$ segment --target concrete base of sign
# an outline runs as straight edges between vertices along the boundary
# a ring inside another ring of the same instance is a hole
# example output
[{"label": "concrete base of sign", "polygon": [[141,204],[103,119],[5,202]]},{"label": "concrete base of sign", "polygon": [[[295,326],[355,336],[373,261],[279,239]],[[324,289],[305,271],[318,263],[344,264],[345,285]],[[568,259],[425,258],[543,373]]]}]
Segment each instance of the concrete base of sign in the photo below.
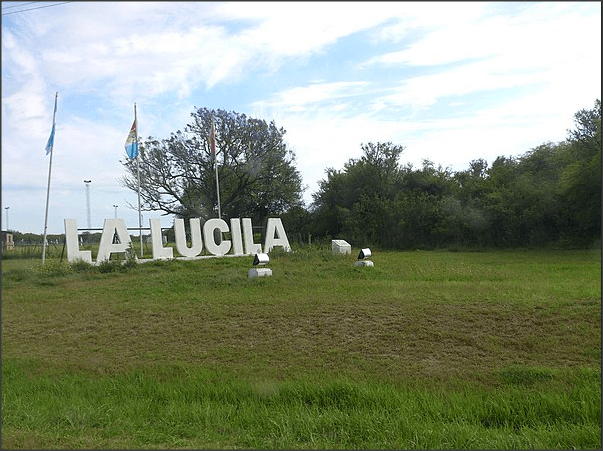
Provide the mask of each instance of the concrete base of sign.
[{"label": "concrete base of sign", "polygon": [[248,277],[251,278],[267,276],[271,276],[272,274],[272,270],[268,268],[251,268],[248,273]]},{"label": "concrete base of sign", "polygon": [[354,263],[354,266],[373,267],[374,265],[373,261],[369,260],[359,260]]},{"label": "concrete base of sign", "polygon": [[332,253],[343,254],[351,254],[351,245],[344,240],[332,240]]}]

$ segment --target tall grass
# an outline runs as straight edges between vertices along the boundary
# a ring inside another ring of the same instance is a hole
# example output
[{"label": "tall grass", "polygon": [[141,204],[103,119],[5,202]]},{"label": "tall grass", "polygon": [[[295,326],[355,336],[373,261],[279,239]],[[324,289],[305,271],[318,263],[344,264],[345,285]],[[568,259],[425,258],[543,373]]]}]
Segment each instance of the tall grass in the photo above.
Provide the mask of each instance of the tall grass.
[{"label": "tall grass", "polygon": [[431,389],[423,385],[358,382],[340,378],[324,380],[242,380],[231,374],[210,372],[199,368],[191,369],[172,368],[168,371],[135,371],[108,376],[94,377],[71,374],[36,377],[22,377],[28,366],[11,362],[3,367],[3,382],[11,388],[3,392],[3,430],[8,432],[8,446],[22,448],[238,448],[267,448],[460,449],[545,449],[600,448],[600,374],[593,370],[582,370],[553,382],[531,385],[503,384],[496,388],[472,387],[449,389]]},{"label": "tall grass", "polygon": [[[42,259],[43,247],[40,243],[39,245],[21,245],[15,246],[11,249],[2,248],[1,255],[2,260],[15,259]],[[46,257],[51,258],[60,258],[62,253],[64,252],[63,245],[49,244],[46,250]]]},{"label": "tall grass", "polygon": [[45,265],[24,259],[2,262],[2,447],[16,449],[51,448],[124,449],[208,448],[521,449],[599,449],[601,445],[601,321],[600,254],[579,251],[470,253],[422,252],[373,252],[374,268],[353,267],[355,256],[335,256],[326,248],[303,248],[294,253],[271,253],[272,278],[248,279],[251,257],[188,261],[158,261],[101,272],[98,266],[74,265],[52,260]]},{"label": "tall grass", "polygon": [[[2,248],[1,253],[1,257],[2,261],[6,260],[23,259],[42,259],[43,249],[42,244],[31,244],[25,245],[21,244],[15,246],[11,249]],[[52,259],[67,260],[67,254],[66,247],[64,243],[58,244],[49,244],[47,245],[45,258]],[[89,250],[93,260],[96,260],[100,243],[79,245],[81,251]],[[143,254],[144,258],[149,258],[152,254],[150,247],[147,243],[143,243]],[[140,243],[132,240],[131,247],[134,253],[138,256],[140,255]],[[124,259],[123,254],[112,254],[110,259],[115,260]]]}]

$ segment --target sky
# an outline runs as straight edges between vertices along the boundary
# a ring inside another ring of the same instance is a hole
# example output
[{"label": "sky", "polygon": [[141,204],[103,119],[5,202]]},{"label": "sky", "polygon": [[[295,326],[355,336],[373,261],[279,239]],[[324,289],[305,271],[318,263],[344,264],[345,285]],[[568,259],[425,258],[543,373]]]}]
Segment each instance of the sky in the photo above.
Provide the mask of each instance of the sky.
[{"label": "sky", "polygon": [[[544,143],[563,141],[574,126],[574,114],[583,109],[590,110],[601,96],[601,2],[124,2],[2,2],[2,114],[1,118],[2,228],[43,235],[48,204],[47,234],[64,234],[64,219],[76,219],[78,228],[88,227],[88,198],[91,228],[102,228],[105,218],[123,217],[128,228],[138,228],[137,193],[121,185],[126,157],[124,144],[133,121],[136,104],[140,137],[166,138],[187,125],[195,108],[222,109],[275,123],[286,130],[285,141],[296,157],[295,165],[302,175],[306,205],[310,205],[327,168],[343,169],[345,162],[362,157],[362,144],[384,142],[405,146],[399,163],[420,168],[425,159],[454,172],[465,170],[474,159],[485,159],[490,165],[498,156],[517,157]],[[52,165],[45,149],[52,126],[55,95],[58,91],[58,97]],[[171,227],[173,218],[158,211],[141,211],[145,228],[151,218],[161,218],[162,227]]]}]

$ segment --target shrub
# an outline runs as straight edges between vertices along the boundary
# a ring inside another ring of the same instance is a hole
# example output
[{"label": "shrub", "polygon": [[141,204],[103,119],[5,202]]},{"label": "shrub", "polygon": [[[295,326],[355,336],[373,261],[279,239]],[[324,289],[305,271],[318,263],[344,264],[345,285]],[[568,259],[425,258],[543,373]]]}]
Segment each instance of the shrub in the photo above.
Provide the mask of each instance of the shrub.
[{"label": "shrub", "polygon": [[51,276],[61,276],[69,274],[73,272],[71,265],[65,261],[54,259],[47,259],[44,264],[41,265],[39,270],[42,275]]},{"label": "shrub", "polygon": [[95,267],[92,264],[80,259],[77,260],[71,263],[71,266],[74,272],[78,273],[87,272],[93,271]]}]

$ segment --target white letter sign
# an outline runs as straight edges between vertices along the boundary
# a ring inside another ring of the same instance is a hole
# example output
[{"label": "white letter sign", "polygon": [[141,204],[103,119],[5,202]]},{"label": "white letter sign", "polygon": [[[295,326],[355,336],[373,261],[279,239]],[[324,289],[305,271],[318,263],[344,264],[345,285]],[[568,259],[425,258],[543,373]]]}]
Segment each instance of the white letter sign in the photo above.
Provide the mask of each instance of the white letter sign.
[{"label": "white letter sign", "polygon": [[79,249],[77,228],[76,219],[65,219],[64,221],[66,240],[67,258],[69,262],[74,262],[78,260],[82,260],[88,263],[92,263],[91,250],[81,251]]},{"label": "white letter sign", "polygon": [[[262,252],[262,245],[254,242],[253,227],[250,218],[230,218],[230,228],[225,220],[214,218],[206,220],[201,228],[200,218],[190,218],[191,245],[189,248],[186,238],[184,219],[178,218],[174,220],[174,232],[176,249],[180,256],[175,258],[203,258],[224,256],[232,251],[231,255],[240,256],[257,254]],[[124,220],[120,218],[114,219],[105,219],[96,262],[97,264],[110,259],[112,253],[125,253],[132,244]],[[67,256],[69,262],[80,260],[92,263],[91,250],[79,251],[77,226],[75,219],[64,219]],[[269,252],[274,246],[282,246],[285,251],[290,251],[291,249],[280,218],[268,218],[264,248],[264,252]],[[149,222],[152,245],[152,259],[173,259],[173,248],[168,246],[164,247],[160,218],[151,218]],[[230,232],[231,240],[222,240],[222,234]],[[206,249],[210,256],[201,256],[204,244]],[[113,237],[117,234],[119,243],[113,243]],[[219,233],[214,232],[219,229]]]},{"label": "white letter sign", "polygon": [[191,247],[188,249],[187,244],[185,230],[184,219],[176,218],[174,223],[174,227],[176,246],[177,251],[184,257],[194,257],[200,254],[202,250],[203,244],[201,236],[200,218],[190,218],[191,243]]},{"label": "white letter sign", "polygon": [[[111,253],[125,253],[128,248],[131,247],[131,240],[126,228],[125,222],[122,218],[115,219],[105,219],[98,252],[97,257],[97,264],[105,260],[109,260]],[[116,232],[120,243],[116,244],[111,243]]]},{"label": "white letter sign", "polygon": [[286,235],[280,218],[269,218],[267,225],[266,236],[264,248],[264,252],[269,252],[275,246],[282,246],[285,251],[291,251],[290,246]]}]

